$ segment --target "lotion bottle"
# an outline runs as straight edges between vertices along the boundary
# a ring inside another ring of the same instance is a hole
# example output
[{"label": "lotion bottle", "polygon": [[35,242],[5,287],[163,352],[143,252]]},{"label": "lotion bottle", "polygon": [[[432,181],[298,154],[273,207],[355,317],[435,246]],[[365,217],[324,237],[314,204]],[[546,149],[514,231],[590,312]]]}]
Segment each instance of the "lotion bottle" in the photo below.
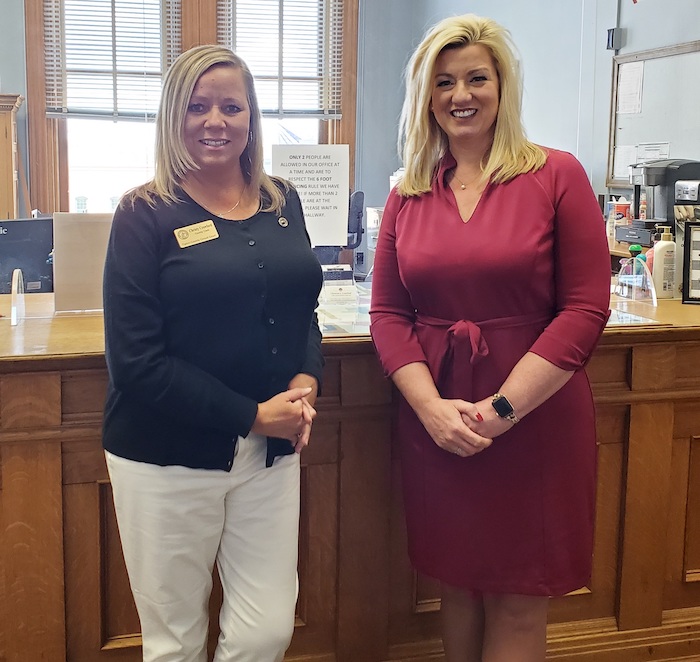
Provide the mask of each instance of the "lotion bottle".
[{"label": "lotion bottle", "polygon": [[661,239],[654,246],[654,254],[652,270],[652,277],[656,292],[657,298],[673,298],[675,290],[676,245],[673,239],[669,226],[660,226],[658,229],[662,232]]}]

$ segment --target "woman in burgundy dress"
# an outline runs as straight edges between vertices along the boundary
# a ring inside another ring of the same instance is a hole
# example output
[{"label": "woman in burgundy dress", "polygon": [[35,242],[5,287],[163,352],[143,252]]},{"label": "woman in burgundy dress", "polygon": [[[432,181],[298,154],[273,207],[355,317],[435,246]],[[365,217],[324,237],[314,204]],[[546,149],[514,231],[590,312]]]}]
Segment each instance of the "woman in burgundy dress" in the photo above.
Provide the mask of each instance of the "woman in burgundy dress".
[{"label": "woman in burgundy dress", "polygon": [[406,96],[401,121],[401,143],[406,173],[387,199],[377,247],[372,290],[371,332],[384,369],[402,393],[398,426],[410,557],[417,570],[442,581],[443,639],[447,661],[541,661],[545,658],[548,596],[561,595],[585,585],[590,579],[594,516],[596,449],[593,402],[584,367],[603,330],[608,316],[610,268],[603,218],[583,168],[571,154],[538,146],[526,140],[520,116],[522,85],[508,31],[490,19],[467,15],[441,21],[428,33],[408,63]]}]

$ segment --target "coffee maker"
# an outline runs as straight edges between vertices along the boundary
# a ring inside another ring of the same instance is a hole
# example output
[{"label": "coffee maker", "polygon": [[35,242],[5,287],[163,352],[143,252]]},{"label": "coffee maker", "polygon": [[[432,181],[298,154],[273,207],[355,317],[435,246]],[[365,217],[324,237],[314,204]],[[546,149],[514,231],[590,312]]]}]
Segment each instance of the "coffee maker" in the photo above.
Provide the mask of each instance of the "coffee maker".
[{"label": "coffee maker", "polygon": [[[637,242],[648,246],[652,246],[657,227],[669,226],[676,242],[676,274],[677,292],[675,296],[680,296],[682,285],[682,271],[684,228],[686,221],[700,220],[700,161],[676,159],[674,160],[658,160],[630,166],[630,182],[634,187],[632,211],[634,216],[629,230],[635,229],[640,233],[648,233],[649,242]],[[640,219],[640,201],[646,201],[646,218]]]},{"label": "coffee maker", "polygon": [[656,160],[630,166],[630,183],[634,186],[633,201],[633,219],[640,219],[640,202],[646,195],[646,217],[649,222],[654,221],[656,225],[669,225],[675,235],[675,221],[679,216],[683,217],[675,207],[680,206],[700,205],[698,198],[698,184],[700,180],[700,161],[676,159],[674,160]]}]

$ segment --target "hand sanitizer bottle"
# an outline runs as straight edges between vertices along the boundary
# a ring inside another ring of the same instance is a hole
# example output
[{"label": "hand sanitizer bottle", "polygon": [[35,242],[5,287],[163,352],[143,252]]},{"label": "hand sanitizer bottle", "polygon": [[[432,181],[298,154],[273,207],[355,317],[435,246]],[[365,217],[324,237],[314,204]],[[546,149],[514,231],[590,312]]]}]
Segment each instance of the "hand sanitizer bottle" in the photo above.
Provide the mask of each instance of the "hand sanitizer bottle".
[{"label": "hand sanitizer bottle", "polygon": [[662,233],[661,238],[654,246],[654,255],[652,271],[652,278],[655,286],[657,298],[673,298],[675,290],[675,284],[676,276],[675,272],[676,260],[675,252],[676,246],[669,226],[660,226],[659,229]]}]

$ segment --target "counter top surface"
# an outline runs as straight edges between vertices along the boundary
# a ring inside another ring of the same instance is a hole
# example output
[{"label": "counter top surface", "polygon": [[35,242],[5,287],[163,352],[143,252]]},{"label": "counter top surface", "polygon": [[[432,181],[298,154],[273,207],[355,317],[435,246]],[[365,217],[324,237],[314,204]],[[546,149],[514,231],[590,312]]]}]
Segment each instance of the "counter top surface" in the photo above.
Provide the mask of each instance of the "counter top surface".
[{"label": "counter top surface", "polygon": [[[56,357],[100,355],[104,353],[104,335],[102,314],[98,313],[55,314],[53,310],[53,294],[30,294],[25,296],[25,313],[15,326],[11,324],[11,295],[0,295],[0,361],[49,357]],[[624,332],[630,328],[662,331],[669,328],[700,329],[700,305],[683,304],[678,300],[659,300],[657,308],[640,301],[628,301],[614,296],[611,304],[612,314],[605,333]],[[322,305],[319,309],[319,320],[326,342],[351,339],[360,340],[369,340],[368,328],[369,288],[360,286],[357,305]]]}]

